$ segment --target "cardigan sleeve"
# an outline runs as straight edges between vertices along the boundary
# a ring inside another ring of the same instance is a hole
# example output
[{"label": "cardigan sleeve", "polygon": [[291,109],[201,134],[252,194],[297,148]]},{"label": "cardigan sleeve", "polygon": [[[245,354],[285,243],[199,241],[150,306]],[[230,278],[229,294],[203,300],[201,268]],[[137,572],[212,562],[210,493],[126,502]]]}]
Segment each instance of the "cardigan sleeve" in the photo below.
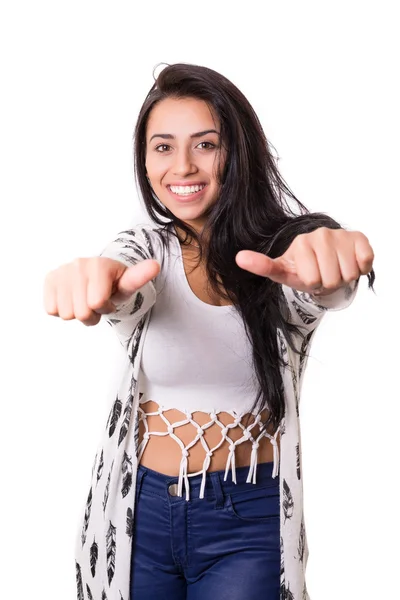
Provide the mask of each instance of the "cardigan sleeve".
[{"label": "cardigan sleeve", "polygon": [[289,320],[293,323],[302,327],[305,334],[309,333],[315,329],[321,321],[326,311],[331,310],[335,311],[347,308],[353,301],[356,295],[359,284],[359,278],[344,286],[329,295],[321,296],[297,290],[283,284],[281,286],[282,291],[289,314]]},{"label": "cardigan sleeve", "polygon": [[[135,291],[129,299],[116,305],[116,311],[105,314],[100,317],[113,327],[121,344],[127,349],[132,338],[135,330],[139,323],[156,301],[156,291],[153,279]],[[152,242],[148,232],[144,227],[139,225],[134,228],[119,233],[116,238],[107,245],[100,254],[100,256],[117,260],[129,267],[147,259],[155,259]]]}]

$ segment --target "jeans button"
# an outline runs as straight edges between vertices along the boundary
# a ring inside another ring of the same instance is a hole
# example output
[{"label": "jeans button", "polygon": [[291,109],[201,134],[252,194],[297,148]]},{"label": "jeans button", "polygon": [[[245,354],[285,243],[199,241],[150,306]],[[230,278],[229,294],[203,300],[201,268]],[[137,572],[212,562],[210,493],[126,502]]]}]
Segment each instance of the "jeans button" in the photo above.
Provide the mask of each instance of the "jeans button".
[{"label": "jeans button", "polygon": [[168,491],[171,496],[178,496],[178,484],[174,483],[175,484],[170,484],[168,488]]}]

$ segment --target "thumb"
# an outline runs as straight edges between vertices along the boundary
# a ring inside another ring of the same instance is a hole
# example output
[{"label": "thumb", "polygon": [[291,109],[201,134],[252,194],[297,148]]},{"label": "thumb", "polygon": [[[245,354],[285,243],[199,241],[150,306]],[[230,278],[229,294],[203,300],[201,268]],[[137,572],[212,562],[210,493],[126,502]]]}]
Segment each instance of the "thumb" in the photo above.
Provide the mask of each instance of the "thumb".
[{"label": "thumb", "polygon": [[279,257],[273,259],[261,253],[247,250],[242,250],[236,256],[236,261],[239,266],[257,275],[267,277],[276,282],[281,283],[286,283],[288,276],[296,272],[294,261],[287,258]]},{"label": "thumb", "polygon": [[112,295],[110,299],[113,303],[117,304],[127,300],[139,289],[159,274],[161,267],[160,263],[158,261],[151,259],[146,259],[130,267],[122,268],[122,272],[118,269],[116,274],[116,278],[113,285]]}]

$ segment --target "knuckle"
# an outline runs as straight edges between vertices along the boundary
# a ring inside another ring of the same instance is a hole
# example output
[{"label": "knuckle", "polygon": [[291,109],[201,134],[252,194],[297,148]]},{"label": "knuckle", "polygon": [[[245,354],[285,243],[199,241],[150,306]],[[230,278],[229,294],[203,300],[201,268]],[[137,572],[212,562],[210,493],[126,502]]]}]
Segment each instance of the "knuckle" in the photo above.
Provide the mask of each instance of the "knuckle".
[{"label": "knuckle", "polygon": [[96,256],[88,258],[89,264],[90,269],[96,272],[104,268],[107,263],[108,259],[105,257],[97,256]]},{"label": "knuckle", "polygon": [[355,231],[354,234],[355,235],[362,240],[368,243],[369,245],[369,240],[367,236],[362,232],[360,231]]},{"label": "knuckle", "polygon": [[61,310],[59,313],[60,318],[66,321],[73,320],[75,317],[74,313],[70,311]]},{"label": "knuckle", "polygon": [[321,238],[323,239],[327,237],[331,234],[332,230],[324,226],[322,226],[315,229],[311,232],[314,238],[315,237]]},{"label": "knuckle", "polygon": [[82,321],[83,324],[88,327],[96,325],[99,321],[99,319],[89,319],[91,320]]},{"label": "knuckle", "polygon": [[88,263],[88,259],[83,257],[76,257],[71,263],[71,264],[75,270],[76,269],[79,273],[82,273],[86,272]]},{"label": "knuckle", "polygon": [[320,279],[315,277],[304,276],[302,279],[303,279],[304,284],[308,287],[312,289],[321,287],[322,283]]},{"label": "knuckle", "polygon": [[91,310],[78,310],[80,311],[75,311],[75,315],[76,319],[82,322],[88,321],[91,320],[93,314]]},{"label": "knuckle", "polygon": [[329,234],[331,230],[325,226],[322,226],[314,230],[315,235],[324,236],[328,235]]},{"label": "knuckle", "polygon": [[365,264],[369,264],[372,263],[375,257],[373,251],[370,251],[362,253],[361,252],[360,261],[361,262]]},{"label": "knuckle", "polygon": [[310,234],[307,234],[303,233],[298,235],[297,235],[294,240],[294,243],[301,246],[305,245],[308,243],[308,239],[306,236]]},{"label": "knuckle", "polygon": [[350,283],[358,278],[360,274],[359,271],[354,271],[346,275],[347,276],[343,278],[346,283]]},{"label": "knuckle", "polygon": [[44,290],[43,299],[43,305],[44,309],[47,313],[48,314],[54,316],[58,314],[56,303],[55,304],[54,298],[50,290],[46,289]]},{"label": "knuckle", "polygon": [[338,288],[342,286],[343,284],[343,280],[340,278],[334,281],[326,282],[323,283],[323,285],[326,289],[330,289],[333,290]]},{"label": "knuckle", "polygon": [[95,295],[97,296],[90,298],[90,301],[88,298],[88,307],[93,310],[91,311],[102,308],[105,304],[107,300],[103,297],[99,295]]}]

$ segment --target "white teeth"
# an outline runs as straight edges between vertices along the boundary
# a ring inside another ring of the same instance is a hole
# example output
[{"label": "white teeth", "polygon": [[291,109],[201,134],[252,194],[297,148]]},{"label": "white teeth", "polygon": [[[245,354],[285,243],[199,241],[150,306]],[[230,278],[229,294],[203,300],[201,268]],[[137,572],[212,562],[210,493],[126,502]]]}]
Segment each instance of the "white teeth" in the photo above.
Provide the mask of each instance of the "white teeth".
[{"label": "white teeth", "polygon": [[192,193],[197,192],[201,190],[205,187],[205,184],[201,185],[187,186],[170,186],[171,191],[172,191],[177,194],[182,195],[188,195]]}]

